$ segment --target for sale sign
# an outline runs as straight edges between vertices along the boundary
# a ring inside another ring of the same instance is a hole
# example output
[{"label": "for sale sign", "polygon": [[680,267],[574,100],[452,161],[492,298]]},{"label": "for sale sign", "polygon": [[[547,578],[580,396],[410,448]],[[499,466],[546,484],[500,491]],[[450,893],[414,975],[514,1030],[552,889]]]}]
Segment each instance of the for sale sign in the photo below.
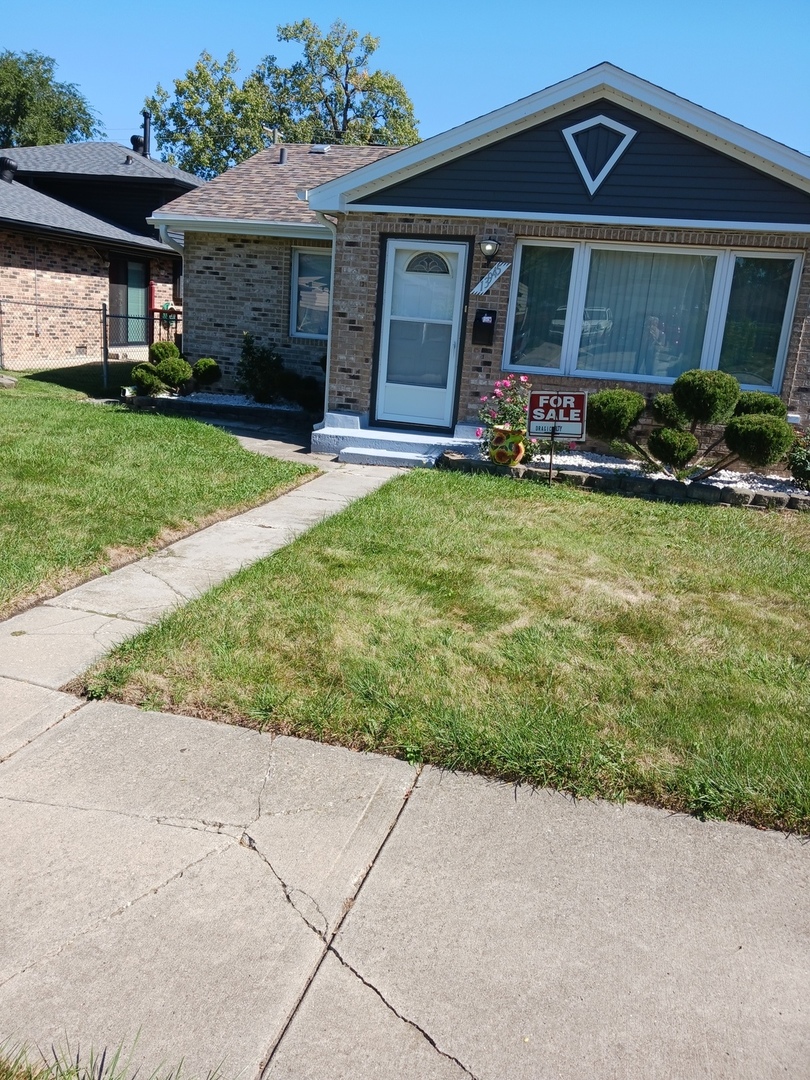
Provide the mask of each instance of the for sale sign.
[{"label": "for sale sign", "polygon": [[531,391],[529,402],[529,434],[533,436],[563,438],[574,441],[585,441],[585,434],[587,403],[587,392],[573,393],[558,391]]}]

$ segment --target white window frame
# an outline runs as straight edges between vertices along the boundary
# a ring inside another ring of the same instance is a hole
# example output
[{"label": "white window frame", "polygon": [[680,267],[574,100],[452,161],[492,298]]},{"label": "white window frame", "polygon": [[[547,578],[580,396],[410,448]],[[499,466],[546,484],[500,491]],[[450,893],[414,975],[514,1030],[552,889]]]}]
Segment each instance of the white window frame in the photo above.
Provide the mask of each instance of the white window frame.
[{"label": "white window frame", "polygon": [[[675,381],[672,377],[615,372],[603,372],[576,369],[580,335],[589,275],[591,253],[595,250],[625,251],[638,253],[693,254],[715,257],[716,261],[700,364],[701,369],[714,370],[718,369],[736,258],[770,258],[794,262],[771,387],[760,384],[741,384],[742,389],[780,391],[795,312],[804,255],[794,250],[705,247],[690,245],[655,245],[545,239],[518,239],[510,289],[502,368],[506,371],[541,374],[592,380],[670,385]],[[510,363],[523,252],[526,247],[574,248],[567,302],[567,314],[558,368]],[[568,317],[575,312],[576,318]]]},{"label": "white window frame", "polygon": [[327,317],[327,332],[323,334],[306,333],[297,329],[298,317],[298,296],[299,258],[300,254],[318,254],[333,259],[333,253],[330,247],[293,247],[292,252],[292,260],[290,290],[290,337],[294,338],[319,341],[328,341],[328,314],[331,303],[331,297],[328,298]]}]

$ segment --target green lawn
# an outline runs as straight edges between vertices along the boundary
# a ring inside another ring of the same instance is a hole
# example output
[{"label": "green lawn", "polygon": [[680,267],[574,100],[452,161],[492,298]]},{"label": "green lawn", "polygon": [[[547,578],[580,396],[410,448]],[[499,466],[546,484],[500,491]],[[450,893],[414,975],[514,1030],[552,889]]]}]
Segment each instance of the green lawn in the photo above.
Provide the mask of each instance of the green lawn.
[{"label": "green lawn", "polygon": [[309,468],[265,458],[245,452],[233,437],[213,427],[192,421],[129,411],[119,406],[95,405],[77,391],[41,377],[22,377],[15,389],[0,389],[0,617],[138,555],[165,540],[190,531],[200,525],[265,500],[297,483]]},{"label": "green lawn", "polygon": [[85,679],[88,694],[326,740],[516,781],[555,786],[578,795],[640,800],[689,812],[810,833],[810,516],[769,514],[702,506],[674,506],[457,473],[413,471],[121,646]]}]

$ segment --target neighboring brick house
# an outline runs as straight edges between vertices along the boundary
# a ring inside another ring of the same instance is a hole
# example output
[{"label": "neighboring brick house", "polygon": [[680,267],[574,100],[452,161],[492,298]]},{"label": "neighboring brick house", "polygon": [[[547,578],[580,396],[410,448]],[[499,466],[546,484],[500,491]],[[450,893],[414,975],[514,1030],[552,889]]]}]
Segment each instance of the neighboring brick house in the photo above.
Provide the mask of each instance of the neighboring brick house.
[{"label": "neighboring brick house", "polygon": [[[316,432],[312,445],[328,451],[353,446],[422,447],[472,436],[480,399],[506,371],[527,374],[536,386],[594,391],[613,386],[631,387],[651,397],[690,367],[718,368],[736,375],[743,387],[781,393],[796,421],[810,422],[810,269],[804,257],[810,240],[810,158],[605,63],[555,86],[309,191],[309,207],[334,224],[335,259],[325,423]],[[249,304],[247,292],[228,290],[228,303]]]},{"label": "neighboring brick house", "polygon": [[215,357],[223,371],[222,389],[232,389],[244,333],[249,331],[260,345],[274,346],[290,369],[323,380],[327,346],[331,273],[332,235],[330,227],[310,209],[305,198],[309,190],[344,173],[393,154],[396,148],[361,146],[321,146],[292,144],[272,147],[156,211],[149,220],[161,229],[184,234],[184,353],[192,363],[203,356]]},{"label": "neighboring brick house", "polygon": [[99,312],[105,303],[109,311],[109,344],[120,351],[143,344],[148,338],[150,299],[156,306],[179,301],[182,278],[181,247],[166,245],[146,222],[147,215],[162,201],[201,184],[198,178],[150,158],[140,151],[112,143],[78,143],[0,150],[0,361],[8,367],[28,367],[98,354],[101,336]]}]

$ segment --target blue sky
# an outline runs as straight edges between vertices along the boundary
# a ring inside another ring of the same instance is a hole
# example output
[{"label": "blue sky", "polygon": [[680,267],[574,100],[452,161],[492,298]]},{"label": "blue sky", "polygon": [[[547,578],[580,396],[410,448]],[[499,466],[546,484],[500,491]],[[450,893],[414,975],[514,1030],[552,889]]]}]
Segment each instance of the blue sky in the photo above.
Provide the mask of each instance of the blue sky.
[{"label": "blue sky", "polygon": [[806,43],[810,29],[809,0],[738,0],[733,5],[711,0],[647,0],[500,0],[407,0],[386,4],[354,0],[277,4],[247,0],[180,0],[164,5],[113,5],[96,0],[41,0],[4,6],[0,49],[37,50],[57,59],[60,80],[77,83],[105,125],[108,138],[126,143],[138,130],[143,100],[159,82],[169,89],[205,49],[221,59],[233,48],[245,74],[270,52],[287,64],[298,56],[298,47],[276,42],[276,25],[308,17],[325,29],[335,18],[382,38],[376,66],[397,74],[414,102],[422,137],[428,137],[607,60],[684,97],[810,155],[810,71]]}]

